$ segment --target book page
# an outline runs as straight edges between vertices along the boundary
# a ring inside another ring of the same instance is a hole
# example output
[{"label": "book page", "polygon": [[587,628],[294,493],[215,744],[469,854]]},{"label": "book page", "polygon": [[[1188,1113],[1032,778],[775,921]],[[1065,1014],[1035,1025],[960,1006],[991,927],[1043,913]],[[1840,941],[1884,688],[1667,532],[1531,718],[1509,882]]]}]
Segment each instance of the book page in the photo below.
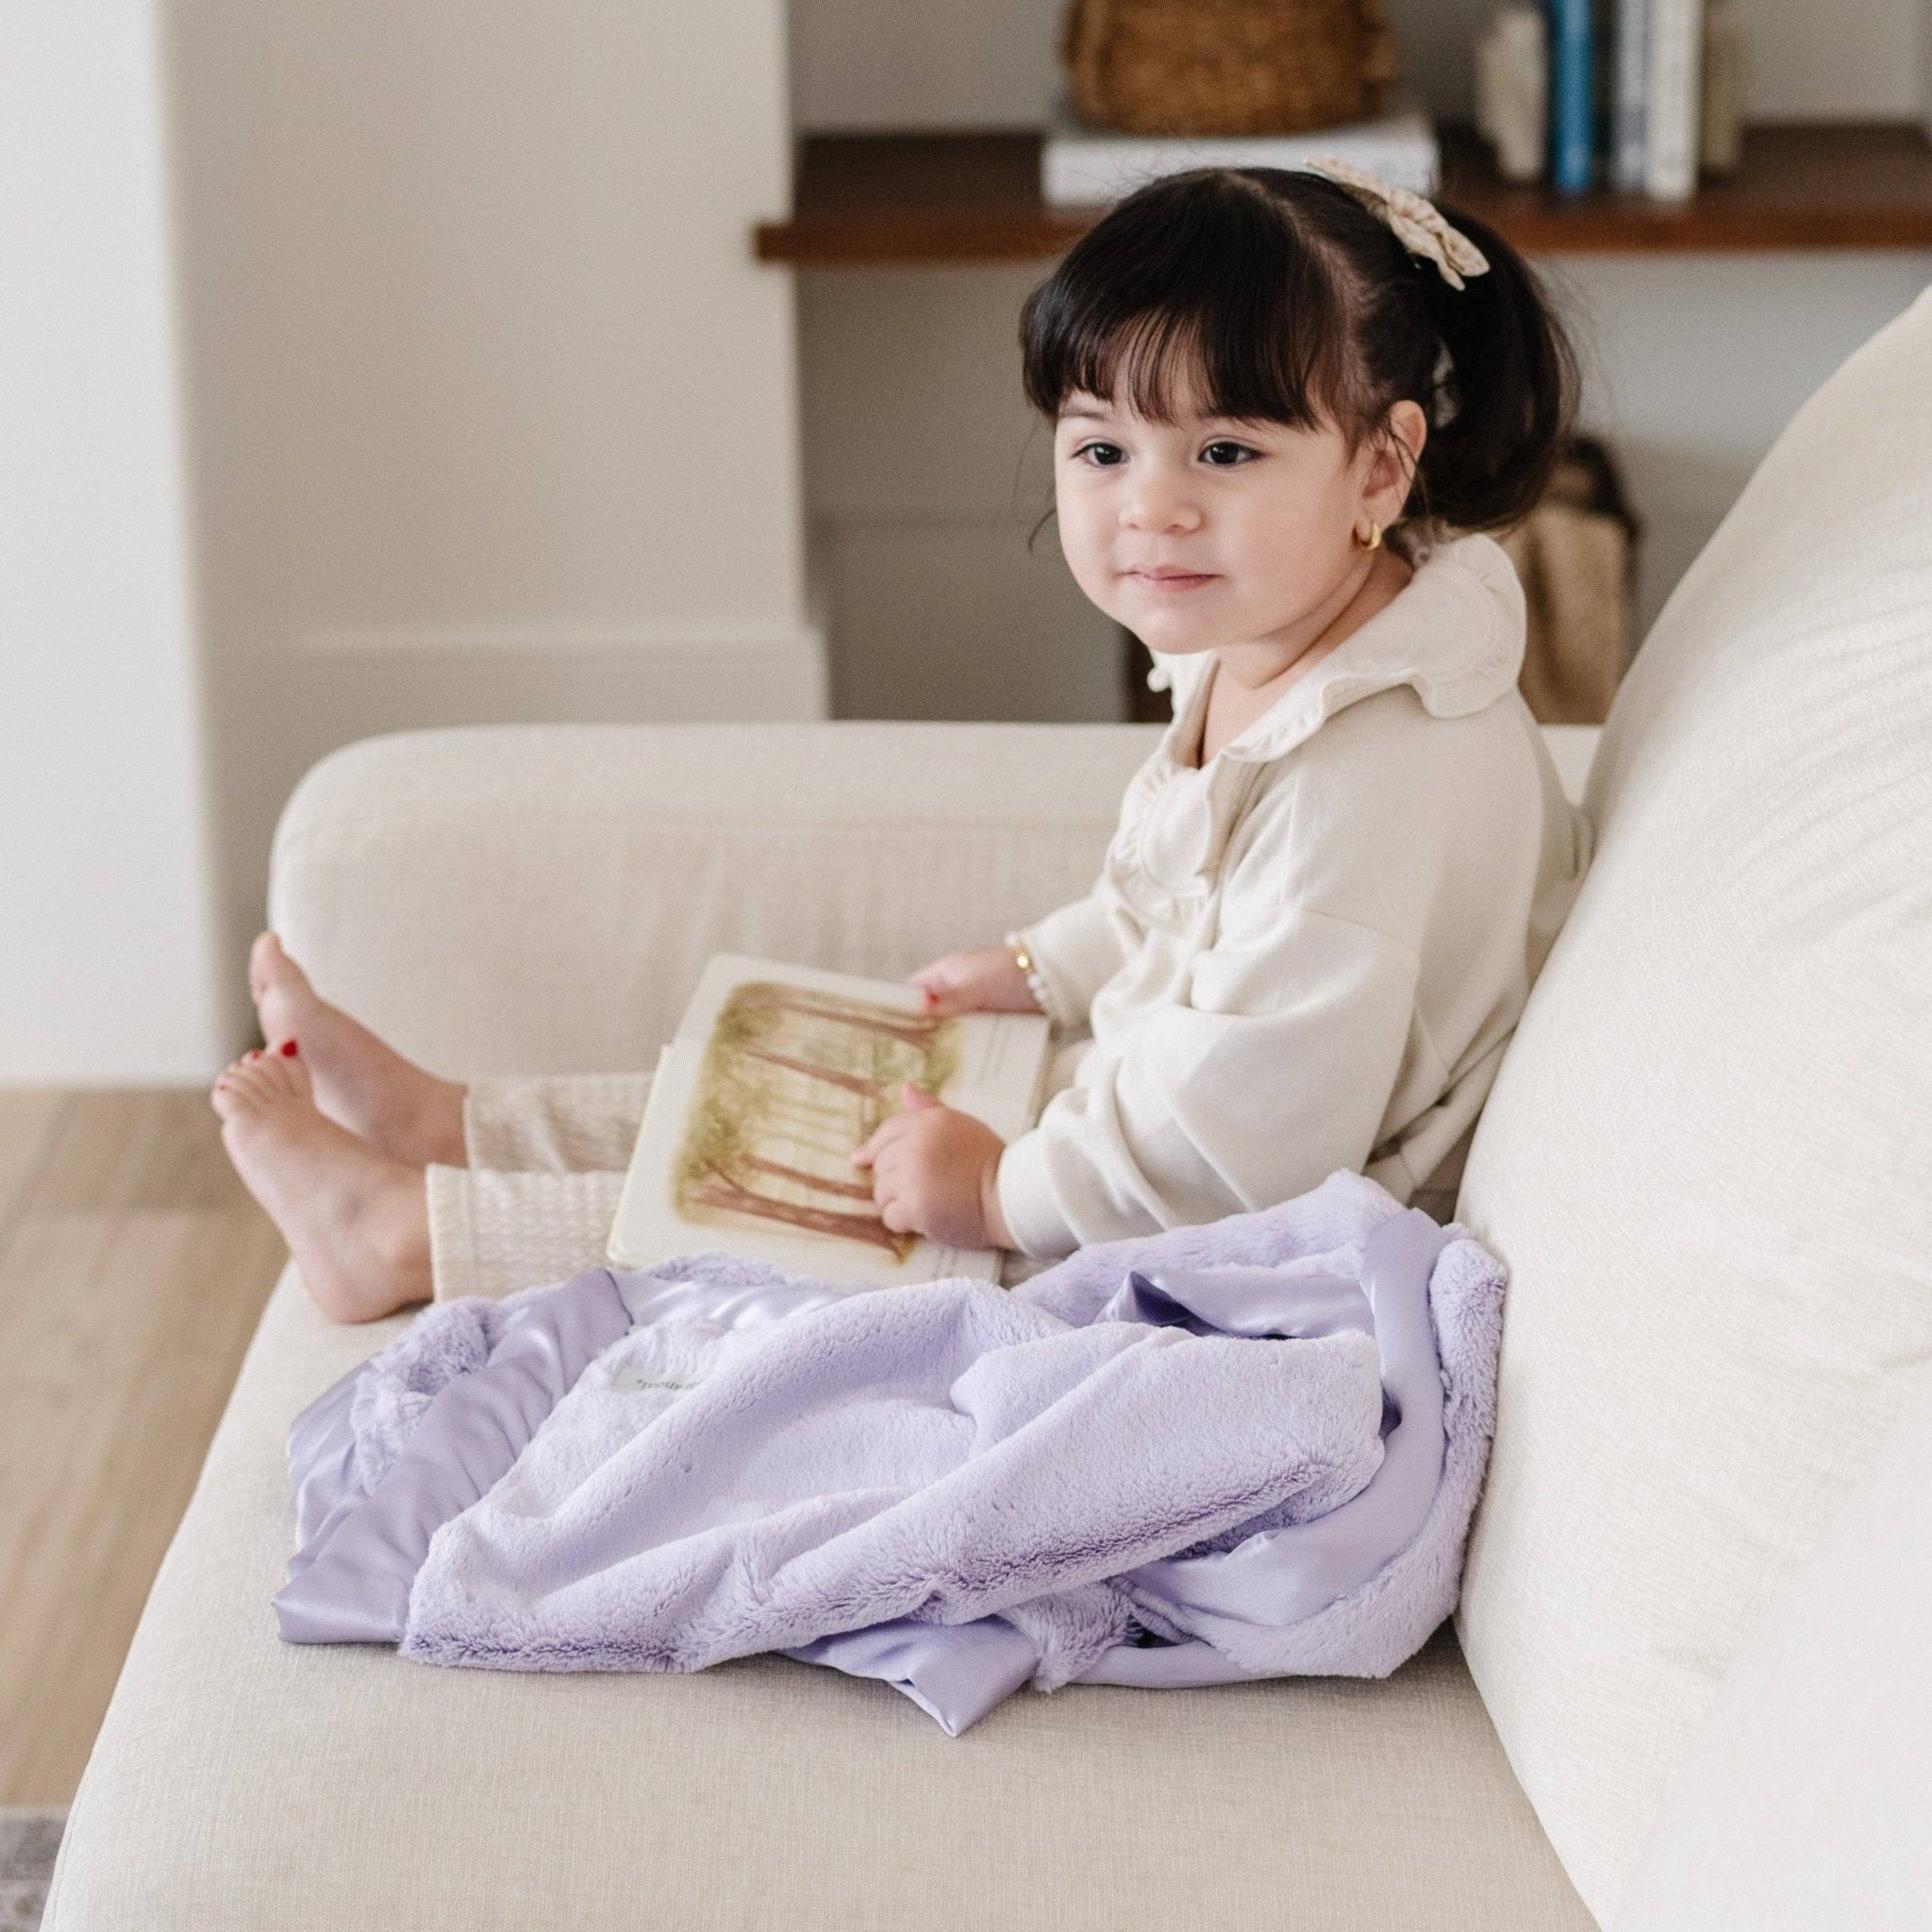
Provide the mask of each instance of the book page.
[{"label": "book page", "polygon": [[610,1241],[611,1261],[632,1268],[711,1248],[839,1282],[892,1283],[956,1277],[997,1278],[999,1256],[991,1251],[964,1251],[886,1229],[872,1203],[872,1174],[852,1165],[849,1153],[898,1108],[901,1085],[908,1080],[1010,1139],[1031,1124],[1047,1055],[1047,1022],[1039,1015],[989,1014],[931,1018],[913,987],[723,954],[709,963],[658,1068]]}]

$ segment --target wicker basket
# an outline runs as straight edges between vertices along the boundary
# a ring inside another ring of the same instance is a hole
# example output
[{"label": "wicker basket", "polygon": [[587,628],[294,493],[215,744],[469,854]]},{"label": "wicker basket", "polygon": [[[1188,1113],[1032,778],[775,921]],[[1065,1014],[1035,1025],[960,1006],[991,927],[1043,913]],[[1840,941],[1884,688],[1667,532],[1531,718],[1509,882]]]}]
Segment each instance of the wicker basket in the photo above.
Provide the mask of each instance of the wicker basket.
[{"label": "wicker basket", "polygon": [[1144,135],[1229,136],[1305,132],[1377,115],[1396,65],[1394,40],[1383,18],[1381,0],[1070,0],[1061,43],[1072,104],[1084,122],[1096,128]]}]

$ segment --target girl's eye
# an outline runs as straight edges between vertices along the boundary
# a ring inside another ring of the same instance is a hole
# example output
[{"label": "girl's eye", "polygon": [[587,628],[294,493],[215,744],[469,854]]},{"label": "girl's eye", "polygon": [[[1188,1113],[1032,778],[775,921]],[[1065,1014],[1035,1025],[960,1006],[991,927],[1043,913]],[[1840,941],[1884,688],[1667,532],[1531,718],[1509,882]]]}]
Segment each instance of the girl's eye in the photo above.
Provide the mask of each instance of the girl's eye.
[{"label": "girl's eye", "polygon": [[1094,441],[1082,445],[1075,453],[1076,458],[1101,467],[1113,467],[1124,461],[1126,454],[1120,446],[1106,441]]},{"label": "girl's eye", "polygon": [[1228,440],[1218,440],[1206,446],[1202,452],[1202,460],[1211,466],[1231,467],[1253,459],[1258,453],[1249,447]]}]

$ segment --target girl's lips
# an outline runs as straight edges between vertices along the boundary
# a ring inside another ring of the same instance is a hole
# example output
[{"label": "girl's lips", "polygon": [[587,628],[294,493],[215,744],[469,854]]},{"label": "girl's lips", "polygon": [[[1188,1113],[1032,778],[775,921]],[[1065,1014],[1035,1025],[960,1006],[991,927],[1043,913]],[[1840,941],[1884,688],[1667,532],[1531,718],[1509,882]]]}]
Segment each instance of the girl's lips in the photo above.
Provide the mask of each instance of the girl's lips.
[{"label": "girl's lips", "polygon": [[1191,589],[1213,581],[1214,574],[1162,569],[1127,571],[1127,575],[1152,587],[1163,591]]}]

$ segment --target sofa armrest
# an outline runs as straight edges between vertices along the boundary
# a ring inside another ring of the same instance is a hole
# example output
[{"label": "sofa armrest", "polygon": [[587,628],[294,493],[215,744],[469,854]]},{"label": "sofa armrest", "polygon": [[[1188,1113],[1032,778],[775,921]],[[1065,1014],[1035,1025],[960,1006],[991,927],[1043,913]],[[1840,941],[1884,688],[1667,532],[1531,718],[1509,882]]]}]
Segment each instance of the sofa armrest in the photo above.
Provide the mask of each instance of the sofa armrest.
[{"label": "sofa armrest", "polygon": [[320,989],[413,1057],[449,1076],[649,1067],[711,953],[728,949],[898,977],[945,949],[991,941],[1091,886],[1127,779],[1158,735],[1147,726],[839,723],[494,727],[414,733],[359,742],[327,758],[301,781],[278,825],[272,868],[271,920]]}]

